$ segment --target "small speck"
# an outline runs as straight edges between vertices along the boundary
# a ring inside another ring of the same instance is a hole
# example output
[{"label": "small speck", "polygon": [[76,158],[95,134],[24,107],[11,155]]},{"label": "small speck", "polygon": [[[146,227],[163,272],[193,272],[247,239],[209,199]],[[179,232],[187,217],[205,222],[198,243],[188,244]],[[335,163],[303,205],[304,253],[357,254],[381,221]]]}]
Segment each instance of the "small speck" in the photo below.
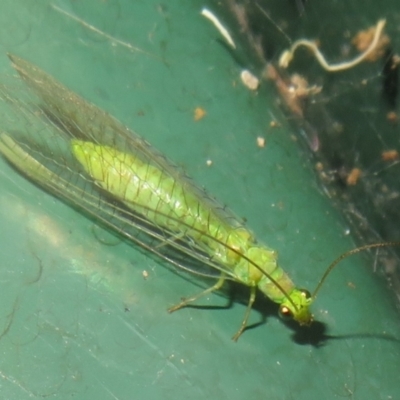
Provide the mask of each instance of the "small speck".
[{"label": "small speck", "polygon": [[242,70],[240,77],[242,82],[248,89],[253,90],[257,90],[260,84],[260,82],[258,78],[249,71],[247,70]]},{"label": "small speck", "polygon": [[266,142],[265,138],[261,137],[257,137],[257,146],[261,148],[265,147],[265,144]]},{"label": "small speck", "polygon": [[348,186],[352,186],[356,185],[358,181],[361,176],[362,171],[358,168],[353,168],[347,177],[346,182]]},{"label": "small speck", "polygon": [[275,128],[279,126],[279,123],[277,121],[273,120],[270,122],[270,127],[273,128]]},{"label": "small speck", "polygon": [[393,123],[397,123],[398,119],[398,117],[396,113],[397,112],[391,111],[389,112],[388,112],[386,117],[389,122]]},{"label": "small speck", "polygon": [[196,107],[194,111],[194,120],[197,121],[201,120],[202,119],[206,116],[206,112],[203,108],[199,107]]},{"label": "small speck", "polygon": [[352,282],[350,280],[347,284],[349,288],[354,289],[356,288],[355,284]]},{"label": "small speck", "polygon": [[321,162],[317,162],[315,166],[316,170],[320,172],[323,171],[324,167],[322,163]]},{"label": "small speck", "polygon": [[388,151],[383,151],[381,154],[383,162],[384,161],[394,161],[398,159],[399,157],[399,152],[396,150],[386,150]]}]

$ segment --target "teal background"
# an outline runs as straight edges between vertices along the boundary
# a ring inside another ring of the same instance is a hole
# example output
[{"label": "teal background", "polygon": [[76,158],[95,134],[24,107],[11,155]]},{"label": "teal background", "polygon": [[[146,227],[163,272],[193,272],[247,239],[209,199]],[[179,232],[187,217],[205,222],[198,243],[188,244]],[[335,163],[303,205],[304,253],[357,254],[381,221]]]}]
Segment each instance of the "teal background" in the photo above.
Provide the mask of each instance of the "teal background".
[{"label": "teal background", "polygon": [[[400,332],[398,305],[385,280],[371,271],[375,259],[353,256],[331,274],[312,308],[319,323],[309,330],[299,330],[280,321],[268,303],[263,301],[251,315],[251,323],[256,324],[266,317],[265,323],[246,331],[237,344],[229,340],[241,322],[246,307],[238,300],[228,309],[184,309],[169,316],[165,309],[199,289],[195,283],[170,272],[161,262],[116,239],[79,214],[26,181],[1,160],[0,169],[1,264],[0,271],[0,377],[2,398],[95,399],[181,398],[250,399],[325,399],[393,399],[400,390],[399,374]],[[272,83],[264,82],[258,92],[250,92],[238,80],[242,62],[261,69],[260,63],[251,58],[251,53],[239,48],[237,62],[222,44],[215,28],[199,14],[204,1],[132,1],[123,0],[55,1],[8,0],[0,4],[0,34],[2,81],[14,73],[5,54],[10,51],[35,63],[63,83],[118,118],[187,170],[190,176],[247,221],[259,239],[279,251],[281,264],[299,286],[314,289],[326,266],[342,252],[354,246],[349,225],[320,187],[309,155],[300,145],[290,120],[276,104],[277,94]],[[226,298],[217,294],[202,300],[203,305],[226,305]],[[206,117],[195,123],[193,113],[196,106],[206,109]],[[221,15],[235,33],[240,31],[230,14]],[[266,148],[257,148],[256,137],[265,136]],[[279,128],[269,127],[272,120],[279,122]],[[58,9],[80,19],[71,18]]]}]

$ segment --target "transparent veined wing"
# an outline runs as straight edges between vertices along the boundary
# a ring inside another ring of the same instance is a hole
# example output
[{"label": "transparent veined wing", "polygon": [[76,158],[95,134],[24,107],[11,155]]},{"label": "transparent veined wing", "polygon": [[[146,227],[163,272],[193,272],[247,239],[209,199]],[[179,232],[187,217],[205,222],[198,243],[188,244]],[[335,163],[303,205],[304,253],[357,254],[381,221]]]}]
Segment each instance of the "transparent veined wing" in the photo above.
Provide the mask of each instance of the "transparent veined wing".
[{"label": "transparent veined wing", "polygon": [[145,162],[156,166],[175,180],[185,184],[187,190],[198,195],[201,200],[214,210],[222,220],[227,222],[234,228],[242,225],[233,214],[209,196],[207,192],[195,184],[185,173],[182,169],[178,167],[148,143],[148,142],[101,109],[88,102],[64,86],[52,77],[34,65],[19,57],[9,54],[14,67],[26,83],[42,103],[42,108],[47,114],[50,119],[72,137],[79,139],[110,146],[118,150],[139,156]]},{"label": "transparent veined wing", "polygon": [[0,86],[0,95],[7,108],[7,117],[2,125],[1,144],[0,149],[8,160],[30,178],[48,190],[120,234],[178,267],[208,277],[216,277],[221,270],[232,279],[236,279],[231,269],[217,261],[198,243],[189,236],[184,234],[185,230],[194,228],[181,222],[180,234],[156,225],[131,209],[102,189],[87,175],[70,151],[70,144],[72,139],[86,140],[104,146],[110,146],[124,152],[136,155],[144,162],[154,165],[175,180],[179,180],[186,190],[196,194],[207,207],[211,207],[216,215],[233,229],[241,226],[240,222],[228,211],[222,207],[203,190],[199,188],[178,168],[140,137],[121,124],[107,113],[87,102],[32,64],[15,56],[10,55],[11,60],[25,83],[30,87],[29,91],[18,79],[10,86]]}]

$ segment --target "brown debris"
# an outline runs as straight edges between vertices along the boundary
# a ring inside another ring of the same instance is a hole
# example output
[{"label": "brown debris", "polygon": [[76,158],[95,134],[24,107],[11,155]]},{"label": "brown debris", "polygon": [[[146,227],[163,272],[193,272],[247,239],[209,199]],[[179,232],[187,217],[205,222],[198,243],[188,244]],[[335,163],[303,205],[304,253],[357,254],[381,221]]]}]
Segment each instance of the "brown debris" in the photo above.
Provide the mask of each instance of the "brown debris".
[{"label": "brown debris", "polygon": [[[352,40],[352,44],[356,47],[359,52],[363,52],[369,47],[373,40],[375,34],[376,28],[374,25],[373,27],[360,31],[356,34]],[[373,62],[383,57],[385,50],[390,43],[390,39],[388,35],[382,34],[375,49],[364,59],[367,61]]]},{"label": "brown debris", "polygon": [[361,175],[361,169],[357,168],[353,168],[347,177],[346,182],[348,186],[352,186],[356,185]]},{"label": "brown debris", "polygon": [[399,152],[396,150],[389,150],[381,152],[381,156],[383,161],[394,161],[398,159],[399,157]]}]

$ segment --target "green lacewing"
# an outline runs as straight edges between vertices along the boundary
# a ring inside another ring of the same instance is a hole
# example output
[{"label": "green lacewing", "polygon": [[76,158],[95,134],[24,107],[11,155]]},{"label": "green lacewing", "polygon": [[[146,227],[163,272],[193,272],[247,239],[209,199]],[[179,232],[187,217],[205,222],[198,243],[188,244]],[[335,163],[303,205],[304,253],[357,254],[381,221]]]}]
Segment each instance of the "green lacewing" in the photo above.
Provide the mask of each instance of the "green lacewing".
[{"label": "green lacewing", "polygon": [[326,276],[341,259],[366,248],[386,246],[390,243],[364,246],[344,254],[329,267],[312,297],[307,290],[298,289],[278,264],[276,251],[257,241],[252,232],[231,213],[198,187],[177,167],[144,140],[104,111],[84,100],[33,64],[14,55],[8,55],[20,77],[14,85],[26,85],[30,90],[18,90],[0,85],[0,96],[8,110],[9,121],[3,121],[0,136],[0,151],[8,162],[37,184],[138,245],[184,270],[208,277],[219,277],[214,285],[195,296],[186,299],[168,310],[174,311],[221,287],[227,278],[250,287],[250,294],[244,320],[232,339],[237,340],[245,329],[258,290],[279,305],[280,316],[292,318],[301,325],[309,325],[312,321],[310,306]]}]

